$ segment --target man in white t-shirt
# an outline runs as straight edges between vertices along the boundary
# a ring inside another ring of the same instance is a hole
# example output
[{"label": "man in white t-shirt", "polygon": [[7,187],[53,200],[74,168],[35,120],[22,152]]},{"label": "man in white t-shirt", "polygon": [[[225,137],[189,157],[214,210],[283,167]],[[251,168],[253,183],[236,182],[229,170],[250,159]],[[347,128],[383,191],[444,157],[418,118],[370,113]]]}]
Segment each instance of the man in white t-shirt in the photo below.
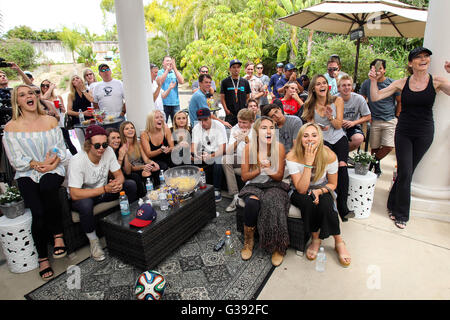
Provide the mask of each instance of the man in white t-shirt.
[{"label": "man in white t-shirt", "polygon": [[155,64],[151,64],[150,67],[152,83],[152,87],[154,104],[156,110],[160,110],[163,114],[164,116],[164,120],[166,117],[164,112],[163,101],[163,97],[164,91],[161,86],[156,80],[158,74],[159,68]]},{"label": "man in white t-shirt", "polygon": [[[131,180],[125,180],[114,152],[112,148],[108,146],[107,135],[105,129],[97,125],[91,125],[86,129],[85,140],[83,150],[70,159],[68,173],[68,185],[72,202],[72,208],[79,212],[81,226],[90,241],[91,256],[98,261],[104,260],[105,256],[96,233],[93,209],[96,204],[103,202],[107,202],[118,199],[120,191],[124,190],[128,197],[130,203],[136,200],[137,187],[135,182]],[[114,178],[108,181],[108,176],[110,172]]]},{"label": "man in white t-shirt", "polygon": [[222,157],[225,153],[227,141],[227,136],[225,126],[217,120],[212,119],[210,110],[207,108],[202,108],[197,111],[198,123],[193,127],[192,134],[191,155],[195,165],[204,169],[207,180],[213,181],[216,202],[221,201],[221,192],[222,176],[223,172],[222,167]]},{"label": "man in white t-shirt", "polygon": [[108,113],[120,113],[120,116],[124,116],[126,112],[126,107],[124,99],[124,91],[122,81],[112,78],[112,73],[110,67],[106,64],[101,64],[98,69],[99,69],[99,74],[103,80],[96,85],[92,94],[94,98],[94,108],[98,108]]},{"label": "man in white t-shirt", "polygon": [[236,174],[241,175],[241,168],[243,152],[246,146],[249,142],[252,134],[252,126],[255,120],[255,113],[250,109],[241,109],[238,113],[237,117],[239,123],[232,127],[229,140],[227,145],[226,154],[224,158],[223,168],[227,182],[228,189],[228,193],[233,196],[233,200],[225,210],[227,212],[231,212],[235,210],[239,192],[235,173]]}]

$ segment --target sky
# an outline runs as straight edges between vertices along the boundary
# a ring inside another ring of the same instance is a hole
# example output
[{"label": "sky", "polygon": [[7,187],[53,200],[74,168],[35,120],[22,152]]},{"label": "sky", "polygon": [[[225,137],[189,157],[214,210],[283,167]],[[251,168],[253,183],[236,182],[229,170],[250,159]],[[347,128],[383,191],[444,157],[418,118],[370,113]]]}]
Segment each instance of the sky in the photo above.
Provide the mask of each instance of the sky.
[{"label": "sky", "polygon": [[[91,33],[95,33],[99,35],[104,34],[103,15],[100,6],[101,0],[0,0],[0,12],[2,16],[0,23],[3,34],[16,26],[25,25],[35,31],[39,31],[45,29],[61,30],[63,26],[71,28],[79,27],[82,32],[82,26],[86,26]],[[107,22],[108,29],[115,23],[115,16],[108,13]]]}]

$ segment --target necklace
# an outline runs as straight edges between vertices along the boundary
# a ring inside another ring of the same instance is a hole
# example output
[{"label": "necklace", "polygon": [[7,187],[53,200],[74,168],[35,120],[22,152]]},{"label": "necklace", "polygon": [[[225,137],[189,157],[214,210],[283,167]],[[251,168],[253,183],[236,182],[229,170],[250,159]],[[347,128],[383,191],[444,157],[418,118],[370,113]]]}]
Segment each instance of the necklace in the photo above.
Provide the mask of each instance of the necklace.
[{"label": "necklace", "polygon": [[237,84],[235,86],[235,83],[233,79],[234,78],[231,78],[235,93],[236,101],[237,103],[238,101],[238,91],[240,79],[240,76],[238,76]]}]

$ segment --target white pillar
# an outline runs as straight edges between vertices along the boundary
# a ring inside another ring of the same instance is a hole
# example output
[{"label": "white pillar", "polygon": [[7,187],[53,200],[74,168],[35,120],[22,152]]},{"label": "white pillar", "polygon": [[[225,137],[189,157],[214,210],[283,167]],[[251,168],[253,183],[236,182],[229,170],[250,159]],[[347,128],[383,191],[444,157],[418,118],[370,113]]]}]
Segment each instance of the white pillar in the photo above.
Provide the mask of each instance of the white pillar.
[{"label": "white pillar", "polygon": [[143,2],[142,0],[115,0],[115,4],[116,20],[118,33],[121,65],[127,111],[127,120],[131,121],[135,125],[138,136],[145,127],[146,116],[154,108],[149,60],[146,35]]},{"label": "white pillar", "polygon": [[[446,221],[450,221],[450,166],[448,162],[450,155],[450,97],[442,93],[438,93],[435,102],[433,109],[435,125],[434,139],[432,145],[419,164],[414,174],[411,189],[411,215],[420,216]],[[430,73],[433,75],[443,76],[450,80],[450,75],[445,72],[444,67],[444,61],[450,59],[450,42],[441,31],[450,29],[450,20],[447,15],[450,11],[450,1],[435,0],[431,0],[429,4],[427,21],[424,38],[424,47],[428,48],[432,51]]]}]

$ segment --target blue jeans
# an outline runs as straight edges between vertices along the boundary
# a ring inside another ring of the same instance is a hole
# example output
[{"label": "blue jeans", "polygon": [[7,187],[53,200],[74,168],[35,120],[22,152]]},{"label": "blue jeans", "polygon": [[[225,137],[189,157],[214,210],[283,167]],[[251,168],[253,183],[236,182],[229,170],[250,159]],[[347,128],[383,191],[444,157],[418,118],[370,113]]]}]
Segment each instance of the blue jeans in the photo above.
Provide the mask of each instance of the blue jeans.
[{"label": "blue jeans", "polygon": [[[99,196],[91,198],[87,198],[79,200],[72,201],[72,208],[76,210],[79,213],[80,221],[82,228],[85,233],[90,233],[95,231],[95,221],[93,211],[94,206],[100,203],[105,202],[109,202],[115,200],[119,198],[119,193],[106,193]],[[136,181],[126,179],[123,184],[123,190],[126,194],[130,203],[134,202],[137,198],[137,190]]]},{"label": "blue jeans", "polygon": [[180,110],[180,106],[178,105],[174,106],[164,105],[164,112],[166,116],[166,123],[167,123],[170,116],[173,125],[174,122],[174,117],[175,113],[179,111]]}]

